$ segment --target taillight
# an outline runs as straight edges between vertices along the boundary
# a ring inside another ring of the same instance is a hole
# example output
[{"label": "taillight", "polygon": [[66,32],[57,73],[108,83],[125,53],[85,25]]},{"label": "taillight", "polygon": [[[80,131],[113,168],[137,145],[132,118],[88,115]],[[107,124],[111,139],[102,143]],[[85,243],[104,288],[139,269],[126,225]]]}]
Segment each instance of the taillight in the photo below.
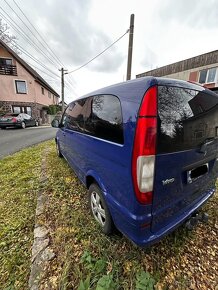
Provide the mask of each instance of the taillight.
[{"label": "taillight", "polygon": [[143,100],[139,111],[136,129],[134,144],[132,166],[132,172],[134,187],[137,199],[140,203],[145,204],[151,204],[152,202],[153,191],[154,173],[155,161],[156,147],[157,125],[157,85],[148,89],[143,98]]},{"label": "taillight", "polygon": [[12,119],[12,122],[17,122],[17,120],[14,116]]}]

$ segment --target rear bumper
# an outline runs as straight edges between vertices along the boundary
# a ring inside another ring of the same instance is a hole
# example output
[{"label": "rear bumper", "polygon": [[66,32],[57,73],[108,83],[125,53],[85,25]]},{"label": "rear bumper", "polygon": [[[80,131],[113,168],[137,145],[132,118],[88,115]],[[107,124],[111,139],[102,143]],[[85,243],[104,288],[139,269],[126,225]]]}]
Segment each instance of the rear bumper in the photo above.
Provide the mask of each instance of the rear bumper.
[{"label": "rear bumper", "polygon": [[206,192],[204,196],[199,200],[189,209],[184,211],[181,215],[176,217],[172,222],[168,224],[160,230],[154,233],[151,232],[151,215],[144,216],[144,221],[142,216],[138,216],[131,217],[131,215],[124,212],[113,206],[109,206],[114,222],[118,229],[134,243],[141,247],[145,247],[153,244],[157,242],[161,239],[166,235],[173,231],[180,225],[183,223],[198,209],[214,194],[216,188],[214,188]]}]

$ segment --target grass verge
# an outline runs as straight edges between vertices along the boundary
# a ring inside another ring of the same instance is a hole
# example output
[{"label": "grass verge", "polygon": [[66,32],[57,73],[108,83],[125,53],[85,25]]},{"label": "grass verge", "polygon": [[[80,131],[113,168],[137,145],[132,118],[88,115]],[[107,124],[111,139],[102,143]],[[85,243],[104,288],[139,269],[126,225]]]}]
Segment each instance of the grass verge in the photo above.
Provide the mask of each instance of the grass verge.
[{"label": "grass verge", "polygon": [[182,226],[159,243],[145,250],[136,247],[124,237],[119,234],[108,237],[101,233],[90,215],[87,205],[87,191],[81,184],[67,164],[65,160],[56,157],[54,143],[51,143],[53,147],[47,159],[47,168],[48,182],[45,189],[49,200],[44,218],[51,231],[51,246],[57,255],[44,273],[41,289],[77,289],[82,290],[95,289],[99,290],[128,289],[136,290],[149,289],[215,289],[218,266],[216,257],[217,245],[217,205],[218,201],[217,194],[203,207],[211,215],[208,224],[200,224],[191,232],[187,232]]},{"label": "grass verge", "polygon": [[0,160],[0,222],[0,289],[6,290],[21,290],[28,289],[28,281],[30,269],[31,249],[33,238],[34,221],[35,213],[36,193],[40,187],[39,179],[41,170],[41,158],[42,152],[47,145],[52,143],[45,142],[45,143],[23,150],[13,155]]}]

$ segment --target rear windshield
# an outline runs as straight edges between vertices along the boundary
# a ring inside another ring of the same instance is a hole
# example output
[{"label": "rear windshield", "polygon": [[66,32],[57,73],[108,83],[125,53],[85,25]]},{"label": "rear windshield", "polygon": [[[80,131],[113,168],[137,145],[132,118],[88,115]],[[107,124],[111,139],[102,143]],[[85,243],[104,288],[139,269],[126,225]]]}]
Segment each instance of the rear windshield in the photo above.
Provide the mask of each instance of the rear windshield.
[{"label": "rear windshield", "polygon": [[214,93],[206,91],[199,91],[188,89],[175,87],[159,86],[158,89],[158,132],[157,153],[167,153],[186,150],[198,147],[208,138],[213,138],[218,136],[218,96]]}]

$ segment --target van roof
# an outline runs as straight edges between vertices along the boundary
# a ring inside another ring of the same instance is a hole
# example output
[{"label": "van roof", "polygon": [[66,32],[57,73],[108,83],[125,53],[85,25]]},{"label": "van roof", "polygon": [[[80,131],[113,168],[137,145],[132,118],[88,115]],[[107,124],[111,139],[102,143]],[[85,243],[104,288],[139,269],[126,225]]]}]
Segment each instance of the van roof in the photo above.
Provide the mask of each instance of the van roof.
[{"label": "van roof", "polygon": [[133,101],[140,102],[145,92],[150,86],[157,85],[163,85],[174,86],[202,91],[206,89],[203,86],[193,83],[185,81],[174,79],[158,77],[147,76],[145,77],[139,78],[132,80],[119,83],[99,89],[97,90],[82,96],[80,99],[91,96],[101,94],[110,94],[115,95],[121,98]]}]

